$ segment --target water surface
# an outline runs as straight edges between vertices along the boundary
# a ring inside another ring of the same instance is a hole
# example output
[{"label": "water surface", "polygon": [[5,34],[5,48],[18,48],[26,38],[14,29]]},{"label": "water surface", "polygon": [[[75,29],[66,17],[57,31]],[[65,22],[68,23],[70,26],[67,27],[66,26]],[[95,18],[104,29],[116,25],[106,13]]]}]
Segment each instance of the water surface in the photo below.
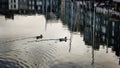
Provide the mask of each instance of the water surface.
[{"label": "water surface", "polygon": [[[108,36],[110,34],[106,35],[106,26],[99,25],[99,22],[97,26],[96,24],[96,29],[95,33],[99,33],[94,36],[96,38],[95,42],[97,42],[95,46],[97,47],[92,47],[91,30],[92,29],[88,22],[88,27],[87,24],[85,22],[81,22],[84,20],[82,19],[79,21],[82,23],[77,23],[77,25],[73,23],[72,19],[66,20],[66,22],[65,22],[62,20],[46,20],[45,16],[41,15],[26,16],[16,15],[15,14],[14,20],[9,19],[5,19],[4,16],[0,16],[0,68],[118,68],[120,67],[119,62],[119,48],[117,47],[119,42],[114,42],[109,44],[106,44],[105,39],[107,42],[106,36]],[[42,34],[43,35],[43,39],[38,40],[37,41],[35,37]],[[60,42],[59,39],[59,38],[63,38],[66,37],[69,39],[65,42],[65,41]],[[116,24],[117,27],[117,23],[113,23],[113,28]],[[98,19],[101,19],[101,16],[100,18],[98,14]],[[102,22],[100,23],[104,25],[104,22]],[[113,40],[115,40],[117,41],[115,37]],[[113,36],[116,35],[118,34],[114,34]],[[103,21],[105,20],[101,20],[99,21]],[[87,19],[86,17],[83,18]]]}]

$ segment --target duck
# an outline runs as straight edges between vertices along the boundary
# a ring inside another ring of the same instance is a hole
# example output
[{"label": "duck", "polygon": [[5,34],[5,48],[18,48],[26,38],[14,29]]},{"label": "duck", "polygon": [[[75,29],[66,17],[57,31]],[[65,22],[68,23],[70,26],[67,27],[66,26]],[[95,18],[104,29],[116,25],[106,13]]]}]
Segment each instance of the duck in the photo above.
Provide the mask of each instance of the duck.
[{"label": "duck", "polygon": [[67,41],[67,37],[63,38],[61,38],[59,39],[60,43],[61,41],[65,41],[66,42]]},{"label": "duck", "polygon": [[36,36],[36,39],[42,39],[43,37],[42,33],[40,36]]}]

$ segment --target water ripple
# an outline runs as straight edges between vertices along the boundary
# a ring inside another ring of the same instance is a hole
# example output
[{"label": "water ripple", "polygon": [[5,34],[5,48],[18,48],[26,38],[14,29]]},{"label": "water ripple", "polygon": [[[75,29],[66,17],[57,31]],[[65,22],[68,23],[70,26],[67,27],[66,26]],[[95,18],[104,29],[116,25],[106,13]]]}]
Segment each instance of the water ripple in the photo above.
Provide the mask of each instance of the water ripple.
[{"label": "water ripple", "polygon": [[27,63],[21,60],[19,60],[11,58],[6,58],[8,57],[4,58],[6,57],[0,57],[0,68],[30,68]]}]

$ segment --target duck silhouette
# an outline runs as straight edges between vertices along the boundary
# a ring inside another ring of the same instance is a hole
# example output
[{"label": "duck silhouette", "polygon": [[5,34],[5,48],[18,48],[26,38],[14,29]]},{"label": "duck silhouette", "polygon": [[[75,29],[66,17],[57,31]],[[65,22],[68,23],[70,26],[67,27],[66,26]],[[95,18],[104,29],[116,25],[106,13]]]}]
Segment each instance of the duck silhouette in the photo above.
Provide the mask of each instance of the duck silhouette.
[{"label": "duck silhouette", "polygon": [[42,39],[43,37],[42,33],[40,36],[36,36],[36,39]]},{"label": "duck silhouette", "polygon": [[60,43],[61,41],[65,41],[66,42],[67,41],[67,37],[63,38],[61,38],[59,39]]}]

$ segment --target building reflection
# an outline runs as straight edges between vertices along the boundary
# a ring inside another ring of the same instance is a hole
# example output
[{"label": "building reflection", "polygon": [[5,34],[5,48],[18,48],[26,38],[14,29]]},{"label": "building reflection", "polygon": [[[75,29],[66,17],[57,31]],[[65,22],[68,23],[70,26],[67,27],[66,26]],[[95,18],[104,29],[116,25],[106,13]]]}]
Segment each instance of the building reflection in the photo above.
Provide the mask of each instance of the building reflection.
[{"label": "building reflection", "polygon": [[[80,32],[83,36],[85,44],[89,46],[93,47],[92,58],[93,58],[92,62],[94,65],[94,50],[99,50],[100,48],[100,46],[106,47],[106,53],[108,53],[108,48],[111,48],[114,53],[115,51],[115,55],[119,57],[120,57],[120,25],[119,20],[115,20],[111,18],[109,18],[100,14],[97,14],[96,12],[95,16],[94,31],[93,30],[93,22],[94,18],[93,18],[94,16],[92,15],[94,15],[92,11],[87,9],[84,9],[84,6],[80,6],[80,4],[78,4],[76,5],[77,2],[73,2],[69,0],[65,0],[65,5],[64,12],[61,13],[63,13],[61,19],[64,25],[67,25],[70,31],[75,32]],[[93,37],[94,39],[94,47],[93,44]],[[70,45],[70,51],[71,49],[71,43]],[[119,65],[120,63],[120,58],[119,60]],[[94,33],[94,38],[93,35],[93,31]]]},{"label": "building reflection", "polygon": [[[95,14],[95,19],[94,19],[93,16],[94,18],[93,13],[90,9],[85,9],[84,7],[86,6],[81,6],[80,3],[81,2],[69,0],[63,0],[65,1],[64,3],[64,7],[61,8],[61,4],[62,4],[60,0],[43,0],[42,2],[42,6],[40,5],[32,7],[32,5],[29,5],[30,7],[28,8],[32,10],[37,9],[35,10],[40,12],[30,11],[32,12],[28,12],[25,14],[31,15],[29,14],[34,14],[36,13],[41,14],[41,13],[45,15],[46,20],[57,19],[59,19],[59,17],[65,26],[66,24],[71,32],[70,46],[69,53],[71,50],[72,34],[72,32],[80,32],[83,37],[85,44],[89,46],[93,47],[92,57],[93,59],[93,64],[94,62],[94,50],[99,50],[101,45],[107,48],[106,51],[107,54],[108,52],[108,48],[111,48],[113,52],[114,51],[116,56],[120,57],[120,25],[119,20],[113,20],[112,18],[108,18],[104,16],[99,14]],[[6,18],[9,18],[14,19],[14,14],[20,14],[15,12],[11,14],[11,12],[6,13],[8,14],[3,13],[1,14],[5,15]],[[94,20],[95,20],[94,26],[94,32],[93,29],[93,19]],[[94,39],[94,46],[92,46],[93,42],[93,37]],[[31,1],[35,1],[33,0],[28,0],[30,1],[29,3],[31,4]],[[120,58],[119,60],[119,65],[120,63]],[[93,35],[93,31],[94,33],[94,38]],[[24,13],[20,13],[21,14],[23,14]],[[63,9],[64,11],[61,10]],[[41,11],[40,9],[41,7]]]},{"label": "building reflection", "polygon": [[15,19],[13,18],[14,14],[21,15],[30,15],[41,14],[48,15],[48,13],[54,13],[57,17],[58,19],[60,15],[61,5],[61,1],[59,0],[23,0],[25,1],[21,0],[13,0],[15,1],[9,0],[1,0],[0,3],[0,14],[7,16],[5,18]]}]

